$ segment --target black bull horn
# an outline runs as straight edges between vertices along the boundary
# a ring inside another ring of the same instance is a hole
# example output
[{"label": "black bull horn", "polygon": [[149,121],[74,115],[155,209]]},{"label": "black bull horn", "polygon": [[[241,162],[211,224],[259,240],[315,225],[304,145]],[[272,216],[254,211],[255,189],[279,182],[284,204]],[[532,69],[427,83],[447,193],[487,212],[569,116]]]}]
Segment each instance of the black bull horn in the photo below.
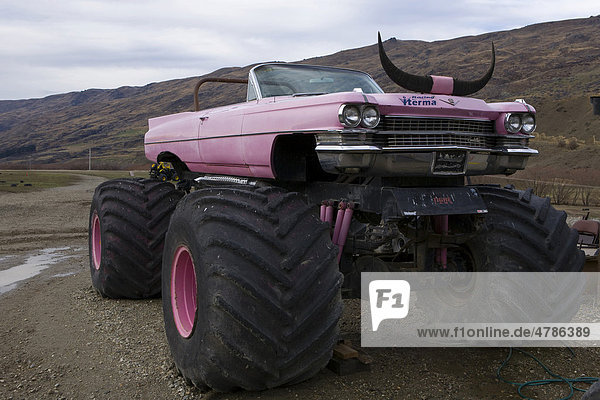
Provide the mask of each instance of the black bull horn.
[{"label": "black bull horn", "polygon": [[490,67],[484,76],[477,80],[469,81],[460,80],[453,78],[427,75],[423,76],[409,74],[397,68],[387,56],[382,43],[380,34],[378,31],[378,44],[381,63],[388,76],[397,84],[404,88],[415,92],[441,94],[449,94],[459,96],[464,96],[472,94],[482,89],[488,82],[491,78],[494,70],[495,62],[495,49],[492,41],[492,61]]}]

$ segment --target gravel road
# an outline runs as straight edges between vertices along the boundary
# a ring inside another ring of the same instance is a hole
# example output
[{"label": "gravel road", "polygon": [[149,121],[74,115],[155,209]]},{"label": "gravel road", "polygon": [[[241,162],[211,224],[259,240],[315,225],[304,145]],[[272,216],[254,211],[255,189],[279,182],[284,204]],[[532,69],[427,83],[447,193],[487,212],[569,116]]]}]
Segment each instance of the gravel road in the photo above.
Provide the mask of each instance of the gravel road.
[{"label": "gravel road", "polygon": [[[0,292],[0,399],[258,399],[505,399],[518,398],[515,387],[496,380],[496,370],[509,352],[504,348],[422,348],[376,348],[364,349],[374,360],[371,371],[339,376],[326,369],[310,380],[297,385],[260,392],[204,393],[186,385],[174,368],[164,334],[160,299],[141,301],[107,300],[94,293],[90,283],[87,249],[87,221],[93,189],[103,178],[81,176],[80,182],[73,186],[23,194],[0,194],[0,273],[16,266],[37,264],[46,267],[35,277],[16,283]],[[566,377],[600,376],[599,349],[576,348],[574,357],[564,348],[529,349],[556,372]],[[515,382],[549,377],[533,361],[517,355],[505,369],[505,377]],[[344,337],[356,343],[360,342],[358,301],[347,301],[341,327]],[[531,397],[541,399],[557,399],[568,394],[568,386],[558,384],[529,390]]]}]

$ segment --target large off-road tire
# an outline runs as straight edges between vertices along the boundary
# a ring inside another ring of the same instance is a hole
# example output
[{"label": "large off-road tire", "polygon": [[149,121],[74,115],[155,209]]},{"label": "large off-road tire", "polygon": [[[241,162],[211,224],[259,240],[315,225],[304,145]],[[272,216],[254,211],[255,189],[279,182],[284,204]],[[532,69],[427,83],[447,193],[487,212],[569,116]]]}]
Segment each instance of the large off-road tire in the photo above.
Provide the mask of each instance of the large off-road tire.
[{"label": "large off-road tire", "polygon": [[484,232],[468,244],[475,255],[476,271],[578,272],[582,270],[585,259],[584,255],[577,247],[578,233],[566,225],[566,213],[551,206],[549,198],[541,198],[533,194],[531,189],[523,191],[491,186],[478,186],[477,190],[482,197],[489,211],[485,218]]},{"label": "large off-road tire", "polygon": [[279,188],[228,187],[205,189],[191,193],[180,202],[172,218],[166,240],[163,258],[163,306],[166,334],[176,366],[183,376],[197,386],[223,391],[236,389],[259,390],[302,381],[311,377],[327,364],[338,336],[338,322],[342,308],[340,289],[342,278],[336,264],[336,251],[330,240],[328,226],[318,220],[316,211],[309,208],[299,194],[286,192]]},{"label": "large off-road tire", "polygon": [[[584,275],[576,273],[582,271],[584,259],[581,251],[577,249],[577,233],[566,225],[566,214],[551,207],[549,199],[535,196],[530,189],[523,191],[493,186],[477,186],[477,190],[486,204],[488,210],[477,236],[458,247],[448,248],[448,271],[484,273],[437,275],[441,285],[431,284],[431,290],[420,293],[428,300],[423,308],[422,318],[430,323],[543,323],[568,322],[578,312],[585,284]],[[440,343],[458,345],[458,341],[449,342],[440,338]],[[467,338],[462,345],[473,344]],[[533,272],[537,274],[524,274],[520,272]],[[498,274],[489,274],[485,272],[501,272]],[[575,272],[568,275],[561,272]],[[518,272],[509,274],[503,272]]]},{"label": "large off-road tire", "polygon": [[[488,211],[480,233],[462,246],[448,249],[448,270],[462,272],[581,272],[584,262],[583,254],[577,247],[578,234],[566,224],[566,213],[551,207],[549,198],[541,198],[533,194],[531,190],[522,191],[492,186],[478,186],[477,190],[487,206]],[[430,298],[435,298],[439,303],[434,302],[427,314],[432,321],[469,322],[567,322],[578,310],[585,282],[583,275],[548,273],[525,279],[514,274],[502,274],[493,276],[482,274],[455,276],[450,289],[433,291]],[[482,307],[480,312],[473,310],[473,299],[488,302],[487,307]],[[469,313],[464,313],[463,306],[467,306]]]},{"label": "large off-road tire", "polygon": [[161,266],[164,237],[168,228],[170,217],[182,195],[172,184],[154,180],[137,178],[139,179],[115,179],[102,183],[96,188],[90,209],[89,228],[89,254],[92,283],[95,289],[102,295],[113,298],[145,298],[159,295],[161,290]]}]

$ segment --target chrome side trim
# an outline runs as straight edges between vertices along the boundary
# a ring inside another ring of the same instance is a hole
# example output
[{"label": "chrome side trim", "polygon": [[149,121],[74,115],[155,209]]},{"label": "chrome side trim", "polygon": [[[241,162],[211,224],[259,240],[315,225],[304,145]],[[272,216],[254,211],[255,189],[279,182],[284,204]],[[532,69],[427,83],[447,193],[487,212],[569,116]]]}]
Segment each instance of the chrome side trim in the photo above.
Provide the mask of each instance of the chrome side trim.
[{"label": "chrome side trim", "polygon": [[518,154],[531,155],[535,155],[539,154],[538,150],[533,149],[529,148],[508,148],[503,150],[504,151],[508,153],[518,155]]},{"label": "chrome side trim", "polygon": [[321,151],[325,151],[330,152],[330,151],[337,152],[381,152],[381,148],[376,146],[360,145],[356,146],[348,145],[347,146],[341,145],[318,145],[314,148],[317,152]]}]

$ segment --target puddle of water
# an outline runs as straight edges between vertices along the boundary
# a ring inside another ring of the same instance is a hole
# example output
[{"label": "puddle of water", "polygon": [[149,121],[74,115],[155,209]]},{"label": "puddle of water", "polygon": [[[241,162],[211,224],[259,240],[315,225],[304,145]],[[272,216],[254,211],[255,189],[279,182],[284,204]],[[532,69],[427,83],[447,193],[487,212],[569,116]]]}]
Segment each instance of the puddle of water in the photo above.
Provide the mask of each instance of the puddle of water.
[{"label": "puddle of water", "polygon": [[73,271],[71,272],[61,273],[53,275],[52,274],[52,278],[57,278],[66,277],[74,275],[78,273],[77,271]]},{"label": "puddle of water", "polygon": [[40,254],[29,256],[23,264],[4,270],[0,271],[0,294],[5,293],[15,288],[18,282],[31,278],[37,275],[42,271],[50,267],[50,266],[73,256],[60,253],[70,249],[70,247],[62,247],[60,248],[51,248],[43,249]]}]

